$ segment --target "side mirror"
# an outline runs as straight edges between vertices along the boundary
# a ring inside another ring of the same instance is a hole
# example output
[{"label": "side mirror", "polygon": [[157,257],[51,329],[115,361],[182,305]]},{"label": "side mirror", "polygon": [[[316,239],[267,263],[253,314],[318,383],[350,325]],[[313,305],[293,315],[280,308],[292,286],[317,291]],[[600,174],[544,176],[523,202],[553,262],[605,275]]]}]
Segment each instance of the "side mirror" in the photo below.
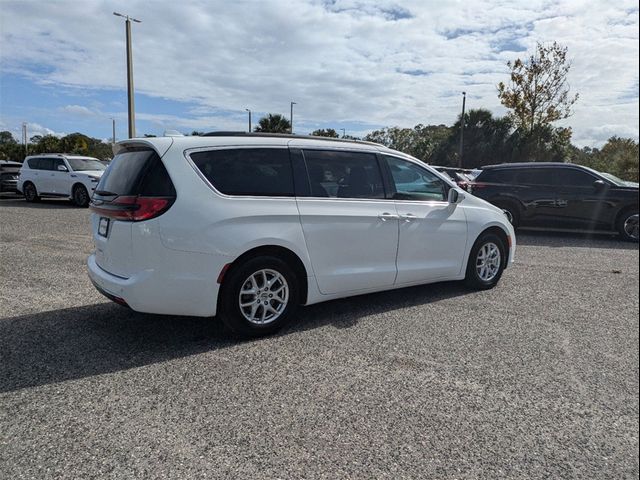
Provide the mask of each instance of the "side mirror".
[{"label": "side mirror", "polygon": [[459,192],[455,188],[451,188],[448,193],[448,202],[451,204],[456,204],[461,202],[464,197],[464,195]]},{"label": "side mirror", "polygon": [[57,168],[58,171],[68,172],[68,168],[64,165],[58,165]]},{"label": "side mirror", "polygon": [[608,184],[604,181],[599,179],[599,180],[594,181],[594,183],[593,184],[596,191],[600,191],[605,189],[607,185]]}]

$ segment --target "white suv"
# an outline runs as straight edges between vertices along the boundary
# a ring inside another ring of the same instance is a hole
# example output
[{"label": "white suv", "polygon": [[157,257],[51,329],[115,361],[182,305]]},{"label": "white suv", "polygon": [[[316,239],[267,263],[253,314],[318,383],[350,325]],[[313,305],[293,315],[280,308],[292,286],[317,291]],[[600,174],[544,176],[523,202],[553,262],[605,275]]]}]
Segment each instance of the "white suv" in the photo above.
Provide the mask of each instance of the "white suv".
[{"label": "white suv", "polygon": [[96,189],[91,206],[95,253],[88,258],[88,273],[96,288],[109,298],[138,311],[170,315],[219,316],[233,331],[249,337],[272,333],[293,318],[296,307],[354,295],[446,280],[465,280],[471,288],[486,289],[496,285],[515,252],[514,230],[501,210],[465,192],[440,173],[411,156],[371,143],[283,135],[226,133],[202,136],[132,139],[118,143],[118,151]]},{"label": "white suv", "polygon": [[43,197],[69,198],[78,206],[87,207],[93,192],[105,169],[105,165],[95,158],[82,156],[61,154],[41,154],[27,157],[22,166],[18,180],[18,190],[24,194],[26,201],[34,202]]}]

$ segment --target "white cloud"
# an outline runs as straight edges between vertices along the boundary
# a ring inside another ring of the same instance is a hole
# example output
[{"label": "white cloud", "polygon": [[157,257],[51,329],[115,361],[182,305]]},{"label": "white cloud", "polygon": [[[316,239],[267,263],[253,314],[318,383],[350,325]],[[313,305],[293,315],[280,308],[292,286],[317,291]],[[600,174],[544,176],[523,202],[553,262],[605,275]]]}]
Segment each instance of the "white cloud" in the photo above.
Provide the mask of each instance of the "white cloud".
[{"label": "white cloud", "polygon": [[[147,3],[140,0],[92,1],[78,8],[75,1],[63,0],[55,2],[3,2],[1,63],[4,71],[25,74],[45,83],[95,88],[123,88],[126,81],[123,20],[112,16],[113,10],[126,12],[144,21],[133,25],[135,82],[137,91],[159,97],[197,103],[193,118],[174,118],[177,127],[242,129],[244,108],[288,114],[289,101],[296,100],[296,119],[300,124],[350,122],[378,125],[412,126],[418,123],[452,123],[459,111],[462,90],[468,91],[468,108],[486,107],[498,114],[505,113],[496,96],[496,83],[507,78],[506,61],[533,47],[536,41],[558,41],[568,46],[573,65],[569,82],[582,95],[568,124],[572,125],[576,142],[600,144],[616,127],[619,134],[638,138],[638,2],[536,0],[516,2],[468,1],[463,3],[434,1],[370,2],[348,0],[318,1],[213,2],[201,0]],[[69,113],[88,115],[96,110],[78,105],[68,105]],[[217,116],[218,111],[237,111],[239,116]],[[155,115],[157,124],[168,123],[173,119]]]},{"label": "white cloud", "polygon": [[85,116],[95,116],[96,112],[92,110],[85,106],[77,105],[68,105],[62,108],[63,112],[74,115]]}]

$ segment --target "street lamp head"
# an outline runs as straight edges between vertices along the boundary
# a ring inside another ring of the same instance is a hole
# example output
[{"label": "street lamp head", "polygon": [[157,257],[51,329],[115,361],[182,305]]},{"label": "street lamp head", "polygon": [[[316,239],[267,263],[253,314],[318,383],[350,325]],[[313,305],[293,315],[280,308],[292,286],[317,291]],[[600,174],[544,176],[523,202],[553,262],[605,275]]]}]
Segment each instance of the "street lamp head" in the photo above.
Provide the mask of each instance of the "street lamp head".
[{"label": "street lamp head", "polygon": [[463,91],[462,93],[465,97],[466,95],[466,91]]},{"label": "street lamp head", "polygon": [[134,22],[138,23],[142,23],[141,21],[132,17],[130,17],[127,15],[121,14],[117,12],[113,12],[113,15],[121,17]]}]

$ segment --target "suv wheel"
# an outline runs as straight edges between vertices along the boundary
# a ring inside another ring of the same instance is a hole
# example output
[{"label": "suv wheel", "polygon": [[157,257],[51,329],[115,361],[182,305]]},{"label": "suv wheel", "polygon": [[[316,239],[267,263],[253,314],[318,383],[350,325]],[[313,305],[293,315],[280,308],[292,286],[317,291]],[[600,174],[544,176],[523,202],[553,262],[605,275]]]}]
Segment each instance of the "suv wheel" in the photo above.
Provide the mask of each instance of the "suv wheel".
[{"label": "suv wheel", "polygon": [[617,227],[619,232],[622,238],[628,241],[639,242],[639,215],[638,210],[630,210],[621,214]]},{"label": "suv wheel", "polygon": [[493,288],[499,281],[505,268],[507,256],[506,248],[502,240],[498,235],[491,233],[485,233],[478,238],[471,250],[467,266],[465,282],[469,288],[483,290]]},{"label": "suv wheel", "polygon": [[81,185],[77,185],[73,188],[73,192],[72,196],[74,204],[80,207],[85,207],[89,206],[90,198],[86,188]]},{"label": "suv wheel", "polygon": [[38,195],[37,190],[34,184],[29,182],[24,185],[23,190],[24,196],[27,202],[35,202],[40,200],[40,197]]},{"label": "suv wheel", "polygon": [[245,337],[257,337],[271,334],[285,326],[291,319],[299,303],[299,290],[298,281],[295,274],[284,261],[277,257],[263,256],[252,258],[240,265],[231,269],[226,275],[220,291],[219,314],[224,323],[235,333]]}]

